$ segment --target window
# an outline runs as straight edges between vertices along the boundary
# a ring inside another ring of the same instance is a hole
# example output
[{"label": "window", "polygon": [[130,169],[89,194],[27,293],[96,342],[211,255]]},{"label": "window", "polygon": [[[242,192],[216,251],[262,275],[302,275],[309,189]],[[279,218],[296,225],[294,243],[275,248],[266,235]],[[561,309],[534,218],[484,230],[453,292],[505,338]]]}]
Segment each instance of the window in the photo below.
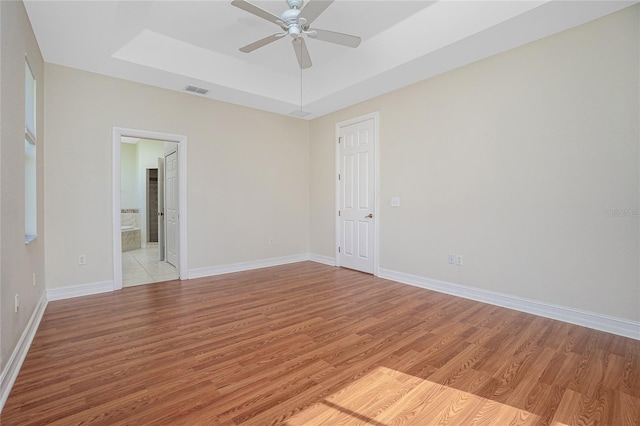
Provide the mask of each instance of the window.
[{"label": "window", "polygon": [[36,131],[36,81],[27,61],[25,61],[25,136],[24,140],[25,162],[25,184],[24,188],[25,212],[25,244],[33,241],[37,236],[37,164],[36,160],[37,156]]}]

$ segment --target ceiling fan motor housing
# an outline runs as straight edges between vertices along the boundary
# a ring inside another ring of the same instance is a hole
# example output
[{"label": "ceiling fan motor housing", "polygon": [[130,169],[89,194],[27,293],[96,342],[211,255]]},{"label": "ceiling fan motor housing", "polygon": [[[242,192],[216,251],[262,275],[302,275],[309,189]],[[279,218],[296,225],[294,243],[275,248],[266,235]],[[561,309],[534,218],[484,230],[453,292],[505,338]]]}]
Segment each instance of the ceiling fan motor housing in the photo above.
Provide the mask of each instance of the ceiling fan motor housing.
[{"label": "ceiling fan motor housing", "polygon": [[283,12],[280,17],[286,27],[288,34],[293,38],[299,38],[303,31],[301,27],[304,23],[298,21],[298,17],[300,13],[299,5],[302,5],[302,1],[296,0],[289,0],[288,2],[291,8]]}]

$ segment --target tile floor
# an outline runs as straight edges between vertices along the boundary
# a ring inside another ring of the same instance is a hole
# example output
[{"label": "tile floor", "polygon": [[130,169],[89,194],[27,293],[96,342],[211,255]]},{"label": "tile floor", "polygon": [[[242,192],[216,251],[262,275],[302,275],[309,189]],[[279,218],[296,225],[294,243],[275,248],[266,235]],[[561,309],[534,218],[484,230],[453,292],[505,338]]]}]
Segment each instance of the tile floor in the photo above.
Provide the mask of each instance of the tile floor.
[{"label": "tile floor", "polygon": [[170,264],[164,261],[159,261],[159,251],[158,244],[148,243],[147,248],[143,248],[129,251],[122,253],[122,274],[124,287],[177,279],[179,278],[176,268]]}]

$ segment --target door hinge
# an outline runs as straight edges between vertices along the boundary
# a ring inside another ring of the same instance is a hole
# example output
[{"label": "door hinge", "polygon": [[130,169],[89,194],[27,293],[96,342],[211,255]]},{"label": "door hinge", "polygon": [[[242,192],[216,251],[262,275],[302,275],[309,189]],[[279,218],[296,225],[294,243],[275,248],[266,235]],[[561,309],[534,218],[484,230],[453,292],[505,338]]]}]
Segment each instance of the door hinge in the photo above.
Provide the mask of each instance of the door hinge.
[{"label": "door hinge", "polygon": [[338,252],[341,253],[341,249],[342,248],[338,247]]},{"label": "door hinge", "polygon": [[340,145],[342,141],[342,137],[339,137],[338,141],[339,143]]},{"label": "door hinge", "polygon": [[338,214],[339,218],[341,216],[341,212],[339,209]]},{"label": "door hinge", "polygon": [[338,179],[340,182],[341,178],[341,174],[338,175]]}]

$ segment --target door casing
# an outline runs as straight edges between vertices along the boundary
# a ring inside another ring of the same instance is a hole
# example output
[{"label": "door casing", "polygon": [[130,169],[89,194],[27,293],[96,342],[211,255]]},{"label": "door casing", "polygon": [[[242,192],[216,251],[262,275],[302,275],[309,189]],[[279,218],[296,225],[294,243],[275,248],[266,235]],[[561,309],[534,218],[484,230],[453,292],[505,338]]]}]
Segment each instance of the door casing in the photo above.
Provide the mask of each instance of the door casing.
[{"label": "door casing", "polygon": [[339,138],[341,128],[360,122],[373,119],[374,123],[374,182],[375,191],[374,210],[375,221],[374,224],[374,250],[373,275],[378,276],[380,255],[379,257],[380,247],[380,186],[379,171],[380,167],[379,142],[380,138],[379,125],[379,112],[375,112],[337,123],[335,127],[335,206],[334,210],[335,226],[335,262],[336,266],[341,266],[339,247],[341,235],[341,222],[338,213],[341,203],[341,186],[338,178],[341,168],[341,161]]}]

